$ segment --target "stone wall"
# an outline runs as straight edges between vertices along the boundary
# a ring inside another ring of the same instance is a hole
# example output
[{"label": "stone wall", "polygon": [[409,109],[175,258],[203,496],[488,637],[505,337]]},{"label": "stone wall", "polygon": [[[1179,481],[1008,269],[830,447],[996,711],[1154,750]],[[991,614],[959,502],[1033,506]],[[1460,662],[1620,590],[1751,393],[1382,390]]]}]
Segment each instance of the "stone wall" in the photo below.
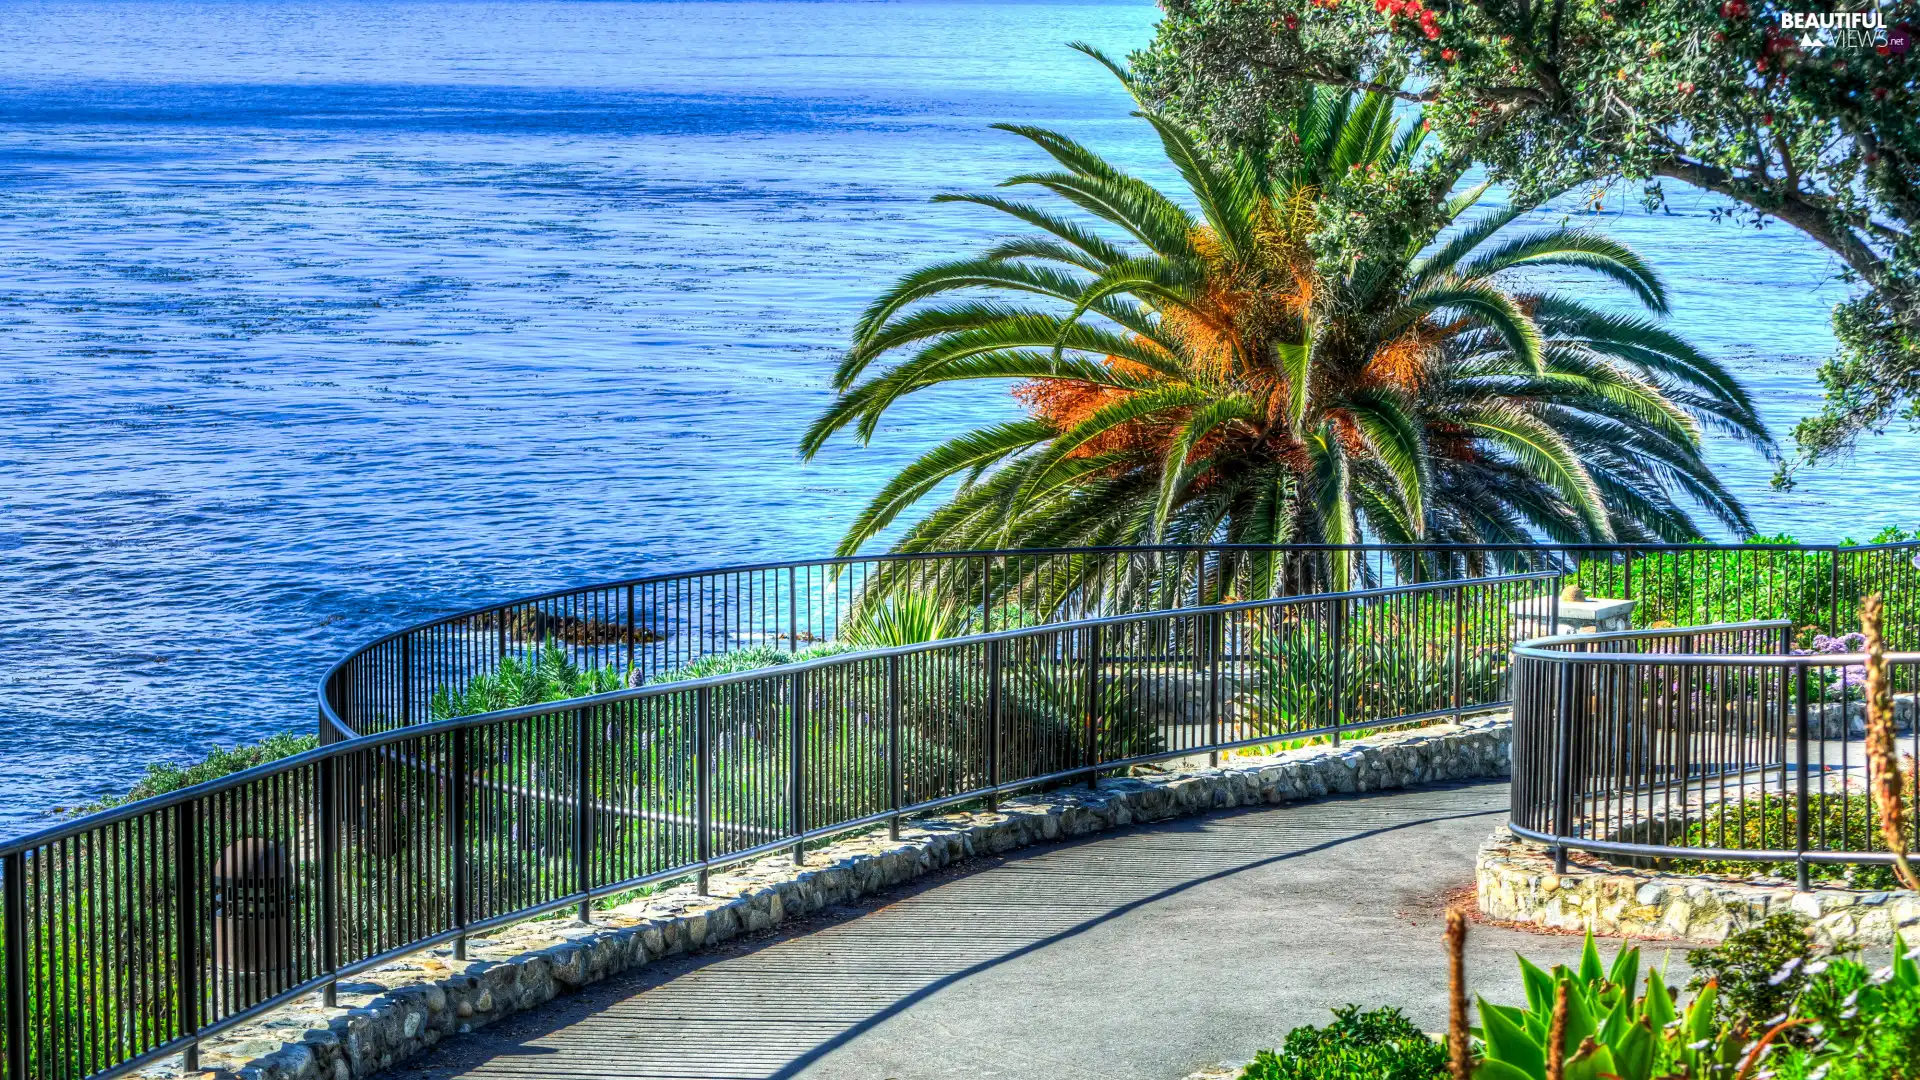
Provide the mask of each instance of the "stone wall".
[{"label": "stone wall", "polygon": [[[684,885],[596,914],[594,926],[553,919],[527,922],[470,942],[470,960],[454,961],[444,949],[341,981],[336,1009],[321,1007],[317,994],[202,1044],[202,1066],[245,1080],[353,1080],[391,1067],[441,1042],[623,971],[750,933],[771,929],[792,918],[880,892],[964,859],[1141,823],[1233,807],[1284,803],[1337,793],[1375,791],[1432,782],[1508,775],[1511,733],[1504,717],[1488,717],[1262,757],[1234,759],[1220,768],[1103,780],[1097,792],[1078,786],[1006,801],[999,813],[974,812],[911,820],[896,842],[882,828],[812,852],[802,867],[781,856],[712,875],[707,897]],[[148,1069],[148,1076],[179,1076],[177,1066]]]},{"label": "stone wall", "polygon": [[1650,870],[1584,865],[1556,874],[1551,855],[1544,847],[1521,841],[1503,826],[1481,847],[1476,867],[1478,909],[1491,918],[1572,931],[1592,930],[1598,936],[1660,937],[1715,941],[1759,923],[1771,914],[1788,910],[1809,918],[1815,938],[1830,945],[1847,941],[1887,945],[1898,930],[1912,943],[1920,945],[1920,895],[1912,892],[1872,892],[1823,886],[1799,893],[1791,881],[1765,878],[1744,881],[1707,875],[1660,874]]}]

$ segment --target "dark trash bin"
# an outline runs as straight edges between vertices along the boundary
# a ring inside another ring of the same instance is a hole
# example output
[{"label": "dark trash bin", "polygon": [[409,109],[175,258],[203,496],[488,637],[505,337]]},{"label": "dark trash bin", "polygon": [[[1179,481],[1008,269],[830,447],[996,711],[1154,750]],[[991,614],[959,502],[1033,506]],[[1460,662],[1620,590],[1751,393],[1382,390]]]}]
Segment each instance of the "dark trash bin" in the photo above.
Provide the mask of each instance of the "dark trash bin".
[{"label": "dark trash bin", "polygon": [[267,838],[244,838],[229,846],[215,865],[213,876],[213,955],[217,966],[231,973],[283,975],[289,970],[291,885],[290,869],[283,846]]}]

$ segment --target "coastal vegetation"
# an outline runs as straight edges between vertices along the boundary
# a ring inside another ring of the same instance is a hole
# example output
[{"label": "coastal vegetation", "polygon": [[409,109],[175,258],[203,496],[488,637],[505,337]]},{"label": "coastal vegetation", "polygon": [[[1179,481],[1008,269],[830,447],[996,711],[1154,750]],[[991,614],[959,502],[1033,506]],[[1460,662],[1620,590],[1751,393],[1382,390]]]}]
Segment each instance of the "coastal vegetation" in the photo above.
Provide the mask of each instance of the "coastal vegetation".
[{"label": "coastal vegetation", "polygon": [[[1000,212],[1039,230],[909,274],[869,306],[833,382],[840,396],[807,430],[801,449],[810,456],[843,430],[869,441],[897,401],[936,387],[1010,381],[1027,415],[943,442],[897,473],[849,527],[839,551],[852,553],[938,491],[952,494],[905,530],[893,547],[906,551],[1163,542],[1360,542],[1688,541],[1702,535],[1695,510],[1729,530],[1751,534],[1751,519],[1704,461],[1704,432],[1721,431],[1766,448],[1770,437],[1741,386],[1718,364],[1657,324],[1668,297],[1658,273],[1625,245],[1586,230],[1510,230],[1524,204],[1470,215],[1487,188],[1458,190],[1444,154],[1428,154],[1425,121],[1397,117],[1389,92],[1305,92],[1263,143],[1210,153],[1203,134],[1151,104],[1132,75],[1103,58],[1137,97],[1184,189],[1176,198],[1113,166],[1089,148],[1051,130],[1003,124],[1053,157],[1057,169],[1015,175],[1002,186],[1039,188],[1082,217],[991,193],[940,196]],[[1625,315],[1532,284],[1541,270],[1589,275],[1646,313]]]},{"label": "coastal vegetation", "polygon": [[1477,999],[1479,1025],[1467,1030],[1464,980],[1456,980],[1452,1039],[1463,1053],[1449,1062],[1449,1044],[1420,1033],[1396,1008],[1342,1007],[1328,1027],[1291,1030],[1278,1050],[1264,1051],[1239,1074],[1239,1080],[1752,1080],[1911,1080],[1920,1074],[1920,953],[1896,937],[1890,964],[1876,969],[1850,953],[1813,947],[1800,917],[1782,913],[1713,947],[1689,951],[1691,1000],[1658,969],[1643,970],[1640,949],[1623,946],[1610,964],[1604,963],[1592,935],[1587,936],[1578,965],[1545,968],[1519,957],[1527,1001],[1516,1005]]},{"label": "coastal vegetation", "polygon": [[1135,59],[1144,84],[1169,115],[1202,128],[1216,146],[1267,145],[1285,133],[1284,117],[1315,93],[1374,89],[1418,106],[1446,148],[1442,170],[1455,176],[1478,163],[1526,206],[1582,186],[1597,203],[1615,180],[1634,187],[1649,210],[1663,206],[1672,180],[1727,198],[1714,215],[1756,227],[1783,222],[1830,251],[1855,292],[1832,312],[1840,352],[1817,372],[1827,391],[1825,409],[1795,429],[1799,453],[1779,477],[1790,485],[1794,466],[1837,458],[1861,435],[1901,416],[1920,419],[1920,233],[1920,69],[1914,62],[1920,6],[1908,0],[1863,9],[1871,27],[1833,31],[1824,48],[1783,25],[1780,7],[1742,0],[1577,0],[1571,3],[1472,3],[1432,0],[1167,0],[1154,43]]}]

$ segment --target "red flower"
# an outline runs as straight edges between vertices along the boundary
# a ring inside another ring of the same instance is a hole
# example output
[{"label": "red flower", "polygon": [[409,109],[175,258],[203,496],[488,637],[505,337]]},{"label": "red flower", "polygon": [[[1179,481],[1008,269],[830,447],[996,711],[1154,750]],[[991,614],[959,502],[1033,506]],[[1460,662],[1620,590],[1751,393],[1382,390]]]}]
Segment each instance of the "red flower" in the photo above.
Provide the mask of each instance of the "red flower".
[{"label": "red flower", "polygon": [[1762,115],[1760,122],[1762,126],[1772,126],[1774,119],[1773,114],[1769,112]]},{"label": "red flower", "polygon": [[1451,48],[1442,49],[1442,59],[1448,62],[1453,62],[1457,57],[1455,50]]},{"label": "red flower", "polygon": [[1731,20],[1743,18],[1748,14],[1748,6],[1745,0],[1725,0],[1720,7],[1720,13],[1723,18]]},{"label": "red flower", "polygon": [[1436,40],[1442,35],[1437,25],[1429,24],[1422,24],[1422,30],[1426,37],[1431,40]]},{"label": "red flower", "polygon": [[1692,95],[1695,91],[1695,86],[1690,82],[1681,82],[1676,89],[1683,95]]},{"label": "red flower", "polygon": [[1285,17],[1285,23],[1286,27],[1290,32],[1298,29],[1299,22],[1296,16],[1290,14]]}]

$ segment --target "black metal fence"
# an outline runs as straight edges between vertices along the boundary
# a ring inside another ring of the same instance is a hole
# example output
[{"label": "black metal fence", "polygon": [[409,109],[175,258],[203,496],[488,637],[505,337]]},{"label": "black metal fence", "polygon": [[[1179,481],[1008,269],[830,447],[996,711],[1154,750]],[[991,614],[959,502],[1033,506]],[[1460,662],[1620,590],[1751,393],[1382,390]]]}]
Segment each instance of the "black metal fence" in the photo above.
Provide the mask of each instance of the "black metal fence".
[{"label": "black metal fence", "polygon": [[[1552,845],[1562,869],[1570,848],[1633,862],[1692,871],[1769,872],[1793,876],[1803,890],[1816,878],[1848,877],[1869,885],[1891,884],[1872,791],[1873,769],[1858,738],[1865,730],[1864,663],[1857,638],[1821,642],[1828,651],[1797,648],[1793,621],[1770,621],[1566,637],[1534,642],[1515,650],[1511,827],[1521,837]],[[1913,692],[1920,683],[1920,653],[1889,653],[1907,782],[1904,799],[1909,846],[1920,846],[1920,823],[1914,818],[1913,759],[1920,756],[1920,732]],[[1888,593],[1887,599],[1910,602],[1913,593]]]},{"label": "black metal fence", "polygon": [[[940,609],[925,613],[949,636],[1107,615],[1512,573],[1564,571],[1595,594],[1636,599],[1639,623],[1701,624],[1759,618],[1788,618],[1797,626],[1836,631],[1871,591],[1920,597],[1920,543],[1854,547],[1799,545],[1403,545],[1185,546],[916,554],[803,561],[654,576],[567,590],[446,616],[382,638],[349,656],[329,674],[322,690],[321,737],[328,742],[432,719],[434,696],[554,643],[581,669],[608,671],[634,686],[714,655],[756,646],[793,652],[847,637],[851,628],[885,623],[908,598],[936,597]],[[1919,633],[1920,619],[1905,619],[1903,633]]]},{"label": "black metal fence", "polygon": [[[1866,590],[1911,596],[1912,548],[1363,546],[1177,547],[919,555],[809,561],[644,578],[549,594],[434,620],[378,640],[335,666],[321,688],[321,750],[0,844],[6,1080],[115,1075],[196,1046],[197,1040],[360,969],[513,921],[675,878],[879,822],[1027,788],[1086,780],[1137,763],[1441,717],[1505,702],[1510,646],[1551,614],[1557,574],[1574,574],[1593,591],[1639,596],[1646,617],[1704,620],[1766,604],[1796,625],[1835,629]],[[496,708],[503,694],[554,657],[574,678],[565,700]],[[778,667],[697,678],[702,663],[746,648],[788,653]],[[842,655],[792,656],[832,640],[858,647]]]},{"label": "black metal fence", "polygon": [[[933,809],[1048,785],[1085,782],[1133,764],[1434,718],[1502,704],[1511,644],[1551,613],[1558,576],[1531,574],[1080,619],[847,654],[410,726],[360,737],[191,789],[106,812],[0,846],[4,876],[8,1077],[62,1078],[112,1074],[192,1048],[198,1039],[360,969],[539,913],[575,906],[585,918],[594,899],[779,851],[800,858],[805,842]],[[433,653],[420,652],[385,701],[430,692]]]}]

